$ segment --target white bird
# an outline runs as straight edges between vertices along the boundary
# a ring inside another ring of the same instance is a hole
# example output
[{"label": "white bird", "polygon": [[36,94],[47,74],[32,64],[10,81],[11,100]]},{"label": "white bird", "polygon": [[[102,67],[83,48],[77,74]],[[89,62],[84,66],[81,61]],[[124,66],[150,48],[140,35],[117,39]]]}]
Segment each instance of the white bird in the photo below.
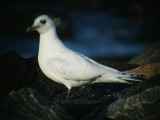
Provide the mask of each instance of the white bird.
[{"label": "white bird", "polygon": [[80,86],[91,83],[99,83],[103,82],[110,83],[130,83],[127,81],[141,81],[133,77],[138,77],[141,75],[124,72],[121,72],[117,70],[103,65],[98,63],[91,59],[85,56],[66,47],[59,38],[56,32],[56,27],[54,23],[51,18],[46,15],[41,15],[34,20],[34,24],[26,30],[28,32],[34,30],[38,31],[40,35],[40,40],[38,58],[38,62],[40,67],[42,71],[46,76],[52,80],[65,85],[68,89],[68,93],[67,98],[68,99],[71,88]]}]

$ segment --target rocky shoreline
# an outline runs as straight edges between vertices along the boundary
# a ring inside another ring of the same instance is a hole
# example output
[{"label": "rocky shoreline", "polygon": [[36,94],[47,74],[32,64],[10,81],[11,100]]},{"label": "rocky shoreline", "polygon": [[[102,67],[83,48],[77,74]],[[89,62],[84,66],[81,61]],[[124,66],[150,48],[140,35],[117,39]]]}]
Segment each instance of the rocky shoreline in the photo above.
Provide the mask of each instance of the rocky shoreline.
[{"label": "rocky shoreline", "polygon": [[25,59],[16,53],[14,52],[10,52],[0,55],[0,83],[1,81],[0,88],[0,120],[20,120],[24,119],[35,120],[64,120],[62,119],[71,120],[75,119],[88,120],[99,120],[103,119],[110,120],[112,119],[117,120],[136,120],[151,120],[160,119],[160,67],[160,63],[154,59],[154,63],[146,63],[143,65],[130,64],[117,62],[98,61],[101,63],[119,70],[132,72],[135,73],[140,73],[144,75],[143,82],[139,83],[135,83],[131,85],[121,84],[92,84],[72,89],[70,99],[69,101],[66,101],[67,90],[65,86],[57,83],[49,79],[43,74],[39,68],[37,60],[37,56]]}]

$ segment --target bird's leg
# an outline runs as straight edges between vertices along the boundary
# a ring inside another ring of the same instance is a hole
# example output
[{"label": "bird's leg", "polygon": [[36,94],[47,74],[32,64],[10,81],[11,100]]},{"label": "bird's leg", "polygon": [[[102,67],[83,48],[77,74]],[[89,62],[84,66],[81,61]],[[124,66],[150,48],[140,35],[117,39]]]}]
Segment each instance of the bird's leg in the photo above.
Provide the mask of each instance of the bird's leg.
[{"label": "bird's leg", "polygon": [[68,101],[69,97],[71,89],[68,89],[67,99]]}]

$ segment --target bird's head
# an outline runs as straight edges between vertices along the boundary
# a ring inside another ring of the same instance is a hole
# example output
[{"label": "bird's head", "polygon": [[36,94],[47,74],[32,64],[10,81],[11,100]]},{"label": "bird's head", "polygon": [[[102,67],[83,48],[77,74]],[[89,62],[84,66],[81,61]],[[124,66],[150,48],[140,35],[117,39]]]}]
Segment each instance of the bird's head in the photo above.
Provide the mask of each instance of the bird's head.
[{"label": "bird's head", "polygon": [[26,31],[29,32],[35,30],[39,32],[41,34],[45,33],[50,30],[54,27],[55,27],[55,26],[52,19],[46,15],[42,15],[38,17],[34,20],[34,22],[32,26],[27,28]]}]

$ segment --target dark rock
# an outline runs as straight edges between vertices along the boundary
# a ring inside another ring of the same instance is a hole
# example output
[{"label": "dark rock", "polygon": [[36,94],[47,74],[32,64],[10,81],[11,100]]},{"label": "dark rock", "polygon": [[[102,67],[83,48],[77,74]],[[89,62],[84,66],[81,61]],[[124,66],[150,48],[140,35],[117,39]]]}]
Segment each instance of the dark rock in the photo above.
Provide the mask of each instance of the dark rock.
[{"label": "dark rock", "polygon": [[25,63],[24,58],[21,57],[21,56],[14,52],[9,52],[0,56],[0,98],[2,98],[12,90],[16,90],[30,83],[31,77],[29,76],[27,67]]},{"label": "dark rock", "polygon": [[[160,118],[160,103],[159,105],[160,99],[160,94],[159,96],[160,90],[160,76],[158,75],[159,76],[155,76],[143,82],[127,88],[119,92],[115,93],[112,97],[113,100],[110,102],[108,101],[112,98],[111,97],[104,102],[98,105],[97,104],[97,108],[101,109],[99,113],[100,114],[93,114],[97,112],[97,110],[95,109],[91,112],[93,117],[94,115],[96,119],[97,120],[106,119],[121,120],[125,119],[126,120],[155,120],[159,118]],[[86,120],[89,118],[85,119]]]},{"label": "dark rock", "polygon": [[[155,101],[160,99],[157,95],[157,91],[159,90],[160,83],[160,79],[159,75],[148,79],[141,83],[131,85],[121,84],[103,84],[105,83],[97,84],[91,84],[80,87],[74,88],[72,89],[70,94],[69,101],[66,101],[67,92],[67,88],[63,85],[57,83],[52,80],[48,79],[42,72],[39,67],[37,59],[37,56],[32,57],[27,59],[24,59],[15,53],[8,53],[1,56],[1,63],[2,65],[1,72],[2,81],[1,87],[6,86],[8,88],[8,92],[1,91],[1,93],[7,95],[10,90],[16,90],[26,86],[33,89],[25,89],[19,90],[15,93],[9,93],[14,94],[5,99],[1,99],[0,106],[0,110],[1,108],[4,117],[8,116],[13,119],[28,118],[28,113],[25,111],[33,111],[33,114],[30,115],[30,117],[35,117],[40,116],[44,117],[47,113],[44,113],[44,115],[38,115],[41,113],[35,111],[33,106],[33,110],[27,102],[33,101],[26,93],[26,91],[32,91],[36,98],[36,96],[32,90],[35,89],[47,99],[47,100],[52,102],[51,106],[49,105],[46,111],[50,108],[52,108],[52,104],[59,105],[61,107],[75,119],[81,119],[85,120],[92,119],[98,120],[105,119],[119,119],[123,118],[130,119],[129,116],[136,114],[140,110],[137,106],[141,106],[144,116],[139,113],[137,119],[142,118],[146,118],[153,117],[149,110],[144,108],[150,108],[152,107],[155,112],[155,117],[158,112],[159,104]],[[106,62],[100,62],[106,65],[112,67],[116,69],[124,71],[125,70],[129,70],[138,67],[138,65],[132,64],[133,65],[123,63],[115,62],[110,62],[104,61]],[[18,101],[20,99],[25,100],[26,104],[22,105],[22,111],[26,112],[27,116],[20,116],[19,114],[20,108],[17,104],[15,107],[15,101]],[[156,64],[156,71],[158,68],[159,64]],[[9,110],[8,105],[14,109]],[[145,100],[150,104],[146,105]],[[22,92],[25,96],[20,95]],[[11,85],[7,83],[13,83]],[[12,98],[14,95],[14,101]],[[24,97],[27,99],[21,99]],[[2,89],[6,90],[5,87]],[[4,83],[3,81],[8,81]],[[3,98],[5,96],[0,96]],[[15,112],[12,111],[15,109]],[[128,108],[126,109],[126,105]],[[124,116],[127,114],[128,116]],[[118,108],[114,107],[117,106]]]},{"label": "dark rock", "polygon": [[154,86],[156,87],[146,89],[140,93],[132,96],[130,97],[118,99],[117,101],[109,105],[107,115],[107,117],[116,120],[124,119],[133,120],[156,120],[160,119],[160,94],[159,96],[160,90],[160,86]]},{"label": "dark rock", "polygon": [[159,87],[160,83],[160,75],[157,75],[147,80],[142,80],[144,81],[133,86],[127,88],[118,92],[115,96],[118,100],[119,99],[132,96],[140,93],[149,88],[150,88],[154,87],[158,85]]},{"label": "dark rock", "polygon": [[28,88],[24,88],[17,91],[11,95],[2,100],[0,104],[0,114],[1,112],[0,119],[3,120],[41,120],[71,120],[72,118],[64,109],[59,106],[56,106],[52,103],[48,101],[35,90]]},{"label": "dark rock", "polygon": [[160,42],[156,42],[158,43],[155,43],[141,53],[137,56],[129,61],[130,64],[137,64],[142,65],[152,63],[160,63]]}]

